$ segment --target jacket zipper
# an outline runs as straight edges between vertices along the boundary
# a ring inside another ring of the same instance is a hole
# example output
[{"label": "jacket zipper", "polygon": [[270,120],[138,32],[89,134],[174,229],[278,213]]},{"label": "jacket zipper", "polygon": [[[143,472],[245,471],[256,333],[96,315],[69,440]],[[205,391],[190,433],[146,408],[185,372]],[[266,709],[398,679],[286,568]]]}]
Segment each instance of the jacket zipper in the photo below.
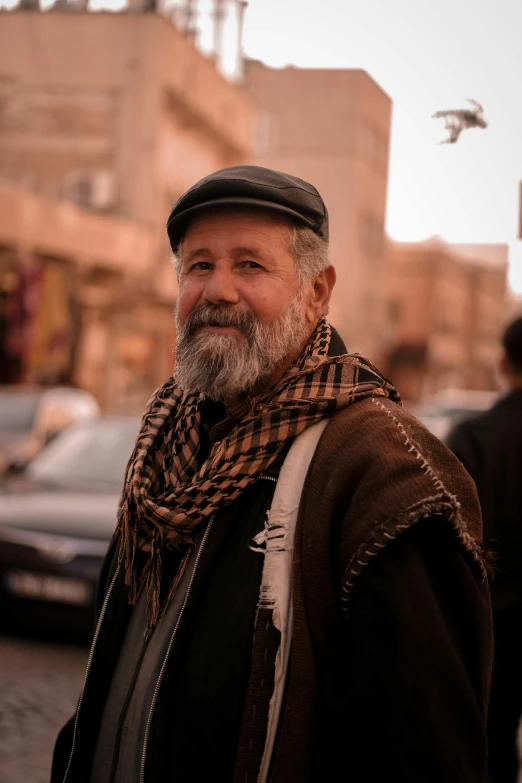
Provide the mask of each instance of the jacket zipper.
[{"label": "jacket zipper", "polygon": [[87,663],[85,677],[76,712],[71,750],[69,760],[63,781],[65,783],[69,773],[75,748],[79,716],[85,692],[87,682],[93,658],[94,652],[101,626],[106,610],[107,605],[115,583],[121,568],[121,564],[125,550],[122,550],[121,557],[103,602],[101,611],[93,638]]},{"label": "jacket zipper", "polygon": [[271,481],[277,484],[278,480],[276,477],[264,474],[260,476],[260,479],[263,479]]},{"label": "jacket zipper", "polygon": [[173,631],[170,640],[158,678],[151,703],[145,731],[144,741],[141,762],[139,783],[144,783],[146,757],[151,726],[153,716],[159,692],[168,660],[172,649],[174,640],[181,620],[185,610],[198,566],[200,561],[201,555],[215,518],[217,512],[214,512],[205,531],[199,548],[185,596]]}]

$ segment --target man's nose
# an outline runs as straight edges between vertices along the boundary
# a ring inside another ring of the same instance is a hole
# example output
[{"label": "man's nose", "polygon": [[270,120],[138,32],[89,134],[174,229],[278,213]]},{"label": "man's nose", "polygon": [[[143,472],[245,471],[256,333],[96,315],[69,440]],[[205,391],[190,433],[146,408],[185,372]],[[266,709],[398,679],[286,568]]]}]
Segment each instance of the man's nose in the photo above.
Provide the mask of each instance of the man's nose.
[{"label": "man's nose", "polygon": [[212,271],[208,278],[203,295],[206,301],[215,304],[223,303],[236,304],[239,302],[239,294],[236,283],[235,276],[231,269],[215,267]]}]

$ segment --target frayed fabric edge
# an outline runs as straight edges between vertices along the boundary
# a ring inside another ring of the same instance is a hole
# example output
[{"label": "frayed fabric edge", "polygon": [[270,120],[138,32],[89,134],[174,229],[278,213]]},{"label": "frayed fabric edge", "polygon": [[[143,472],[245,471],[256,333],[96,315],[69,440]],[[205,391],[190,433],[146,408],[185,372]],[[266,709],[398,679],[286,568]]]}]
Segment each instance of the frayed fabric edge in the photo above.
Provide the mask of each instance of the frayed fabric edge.
[{"label": "frayed fabric edge", "polygon": [[273,624],[280,632],[281,636],[275,663],[274,691],[270,700],[266,740],[257,783],[266,783],[278,726],[288,665],[292,634],[293,618],[292,595],[292,564],[295,532],[301,495],[308,469],[320,438],[329,421],[325,418],[309,427],[295,439],[282,466],[270,511],[263,531],[254,538],[255,547],[250,547],[265,554],[258,608],[271,610]]}]

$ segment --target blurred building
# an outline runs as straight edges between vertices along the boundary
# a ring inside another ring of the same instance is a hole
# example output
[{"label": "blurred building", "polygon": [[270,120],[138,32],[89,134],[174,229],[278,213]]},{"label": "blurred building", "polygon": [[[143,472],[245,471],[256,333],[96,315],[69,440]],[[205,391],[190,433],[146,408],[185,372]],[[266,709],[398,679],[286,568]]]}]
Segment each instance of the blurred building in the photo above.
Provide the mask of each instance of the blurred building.
[{"label": "blurred building", "polygon": [[437,237],[418,243],[388,242],[389,263],[388,336],[386,371],[398,388],[404,399],[415,402],[438,391],[449,388],[487,390],[495,389],[495,367],[499,352],[499,339],[506,320],[508,255],[508,245],[463,245],[447,243]]},{"label": "blurred building", "polygon": [[330,236],[332,260],[337,270],[338,281],[331,306],[330,319],[339,330],[351,352],[360,351],[378,364],[381,354],[380,349],[385,333],[386,258],[384,236],[392,101],[364,70],[299,69],[292,67],[272,69],[257,61],[246,61],[245,66],[245,87],[261,108],[257,124],[254,162],[292,173],[314,184],[323,196],[330,215]]},{"label": "blurred building", "polygon": [[172,369],[173,316],[176,288],[164,226],[174,201],[197,179],[215,170],[250,158],[254,108],[250,98],[216,71],[213,59],[200,53],[190,39],[165,17],[152,12],[94,13],[51,10],[44,13],[17,11],[1,14],[0,39],[0,320],[1,382],[66,380],[93,391],[107,410],[139,409],[155,386],[167,377]]}]

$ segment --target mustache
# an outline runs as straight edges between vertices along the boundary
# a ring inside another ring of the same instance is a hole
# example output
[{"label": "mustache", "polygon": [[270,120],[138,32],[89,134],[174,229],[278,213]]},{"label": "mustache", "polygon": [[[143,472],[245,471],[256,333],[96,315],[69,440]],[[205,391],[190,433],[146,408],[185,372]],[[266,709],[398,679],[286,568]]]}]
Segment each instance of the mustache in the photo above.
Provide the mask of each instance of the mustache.
[{"label": "mustache", "polygon": [[257,318],[251,313],[239,310],[233,307],[220,305],[204,304],[191,312],[188,316],[183,327],[184,337],[191,338],[199,328],[210,325],[217,326],[230,326],[238,328],[248,337],[252,337],[258,322]]}]

